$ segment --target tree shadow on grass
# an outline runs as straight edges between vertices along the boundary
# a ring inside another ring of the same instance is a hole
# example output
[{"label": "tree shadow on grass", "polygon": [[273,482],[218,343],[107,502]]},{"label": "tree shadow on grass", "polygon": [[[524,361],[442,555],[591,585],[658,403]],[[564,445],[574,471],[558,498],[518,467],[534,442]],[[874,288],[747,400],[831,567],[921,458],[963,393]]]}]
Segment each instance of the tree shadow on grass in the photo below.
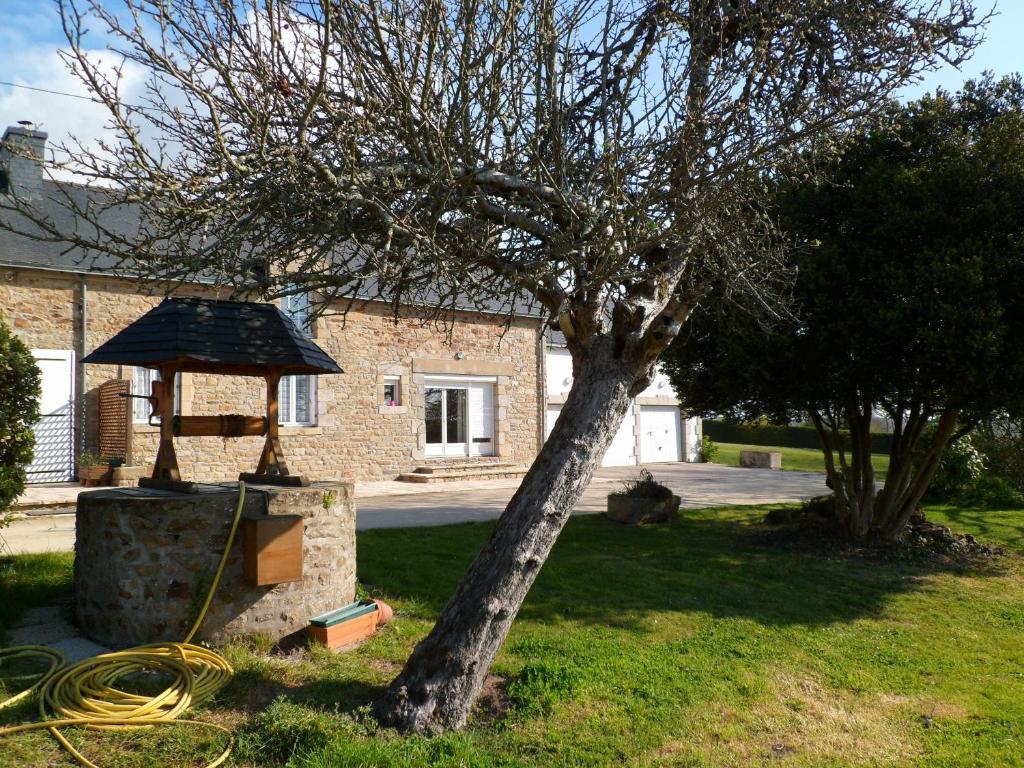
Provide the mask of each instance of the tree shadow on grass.
[{"label": "tree shadow on grass", "polygon": [[282,698],[292,703],[344,714],[353,712],[383,694],[386,686],[370,684],[362,680],[331,677],[319,677],[297,685],[287,685],[264,670],[243,668],[237,671],[229,684],[218,695],[218,704],[252,715],[261,712],[277,699]]},{"label": "tree shadow on grass", "polygon": [[984,542],[1008,547],[1019,552],[1024,550],[1024,510],[990,510],[950,506],[941,506],[928,511],[929,516],[959,532],[970,532]]},{"label": "tree shadow on grass", "polygon": [[[766,546],[760,510],[688,510],[675,525],[638,528],[619,525],[599,516],[571,518],[518,616],[522,619],[540,621],[557,616],[575,621],[614,626],[632,626],[647,613],[662,611],[700,612],[719,618],[745,618],[770,626],[823,626],[878,615],[893,596],[919,589],[925,577],[938,571],[964,572],[964,566],[952,567],[936,562],[902,563],[851,557],[836,557],[824,552]],[[416,601],[426,613],[440,611],[492,527],[488,523],[429,529],[360,532],[359,575],[389,594]]]}]

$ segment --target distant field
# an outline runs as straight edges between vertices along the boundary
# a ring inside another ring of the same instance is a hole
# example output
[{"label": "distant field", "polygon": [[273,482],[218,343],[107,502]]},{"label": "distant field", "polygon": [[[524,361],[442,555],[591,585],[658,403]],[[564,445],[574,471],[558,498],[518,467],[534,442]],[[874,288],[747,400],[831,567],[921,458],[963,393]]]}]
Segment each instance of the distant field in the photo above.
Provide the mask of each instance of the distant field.
[{"label": "distant field", "polygon": [[[739,455],[741,450],[782,451],[782,469],[812,472],[824,472],[824,460],[821,452],[813,449],[718,443],[719,453],[716,463],[733,466],[739,466]],[[873,465],[881,480],[888,468],[888,456],[883,454],[873,454]]]}]

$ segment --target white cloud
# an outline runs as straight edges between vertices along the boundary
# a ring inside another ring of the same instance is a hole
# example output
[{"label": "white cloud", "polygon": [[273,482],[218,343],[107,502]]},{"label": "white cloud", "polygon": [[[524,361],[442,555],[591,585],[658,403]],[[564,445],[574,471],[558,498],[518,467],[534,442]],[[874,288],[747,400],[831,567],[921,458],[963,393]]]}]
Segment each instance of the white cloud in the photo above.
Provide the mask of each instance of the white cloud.
[{"label": "white cloud", "polygon": [[[110,126],[109,114],[103,105],[91,100],[0,85],[0,129],[23,120],[31,121],[38,129],[49,133],[48,143],[52,149],[63,143],[71,145],[76,138],[90,149],[98,150],[100,140],[114,141],[115,135]],[[12,67],[5,68],[3,79],[20,85],[89,97],[88,91],[78,78],[70,72],[55,46],[42,43],[30,43],[9,28],[3,36],[10,46]],[[129,102],[143,92],[143,75],[137,66],[128,66],[122,81],[123,97]],[[108,60],[112,57],[109,52],[96,50],[90,55]],[[56,176],[69,179],[72,174],[59,170]]]}]

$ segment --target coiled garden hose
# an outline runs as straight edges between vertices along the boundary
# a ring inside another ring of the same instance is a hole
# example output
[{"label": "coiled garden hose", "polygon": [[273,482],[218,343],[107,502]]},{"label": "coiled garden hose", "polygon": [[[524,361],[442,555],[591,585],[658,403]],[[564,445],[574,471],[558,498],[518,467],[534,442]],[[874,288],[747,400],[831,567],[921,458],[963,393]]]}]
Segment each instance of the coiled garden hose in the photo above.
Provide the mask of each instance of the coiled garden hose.
[{"label": "coiled garden hose", "polygon": [[[190,707],[211,697],[230,681],[234,672],[229,662],[217,652],[191,643],[203,622],[224,571],[240,520],[245,498],[245,484],[240,481],[238,500],[230,532],[213,581],[197,618],[183,641],[152,644],[94,656],[68,666],[61,652],[42,646],[21,646],[0,650],[0,660],[35,657],[49,662],[49,668],[30,688],[0,702],[0,709],[12,705],[38,692],[41,721],[0,729],[0,737],[45,728],[80,764],[89,768],[100,768],[76,749],[58,729],[67,727],[83,727],[100,730],[123,730],[182,723],[223,731],[228,737],[226,748],[206,768],[215,768],[226,761],[232,750],[234,738],[229,730],[216,724],[180,718]],[[119,679],[142,671],[161,672],[172,675],[172,683],[159,694],[148,696],[122,691],[115,686]]]}]

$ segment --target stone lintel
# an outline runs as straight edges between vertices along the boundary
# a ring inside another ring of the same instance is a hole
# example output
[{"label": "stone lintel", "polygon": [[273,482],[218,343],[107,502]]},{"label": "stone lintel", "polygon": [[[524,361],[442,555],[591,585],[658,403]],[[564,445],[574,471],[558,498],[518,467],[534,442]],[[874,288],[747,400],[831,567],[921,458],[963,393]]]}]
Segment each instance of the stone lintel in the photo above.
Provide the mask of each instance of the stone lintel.
[{"label": "stone lintel", "polygon": [[514,375],[516,371],[516,365],[510,362],[479,360],[465,359],[461,360],[451,359],[421,358],[414,358],[412,362],[412,370],[417,373],[440,375],[472,375],[489,376]]}]

